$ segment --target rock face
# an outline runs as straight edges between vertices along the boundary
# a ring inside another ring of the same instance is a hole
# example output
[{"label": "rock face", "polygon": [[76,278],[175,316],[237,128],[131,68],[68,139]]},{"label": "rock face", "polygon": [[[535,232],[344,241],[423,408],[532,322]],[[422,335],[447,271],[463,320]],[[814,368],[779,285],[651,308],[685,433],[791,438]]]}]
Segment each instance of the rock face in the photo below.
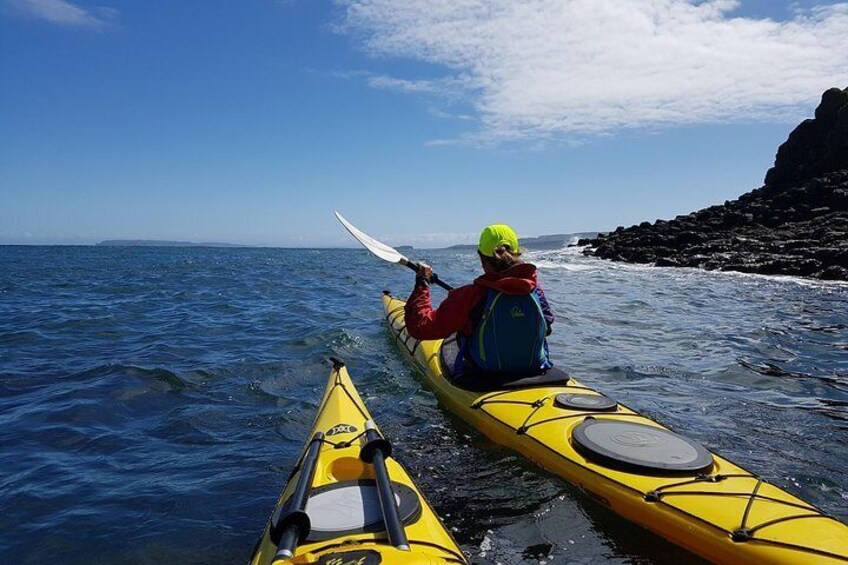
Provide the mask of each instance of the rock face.
[{"label": "rock face", "polygon": [[622,227],[593,239],[579,240],[578,245],[590,245],[585,254],[620,261],[768,274],[780,274],[848,281],[848,91],[834,88],[825,92],[813,119],[804,120],[778,149],[774,167],[767,172],[764,186],[742,195],[738,199],[665,221],[646,222],[627,228]]}]

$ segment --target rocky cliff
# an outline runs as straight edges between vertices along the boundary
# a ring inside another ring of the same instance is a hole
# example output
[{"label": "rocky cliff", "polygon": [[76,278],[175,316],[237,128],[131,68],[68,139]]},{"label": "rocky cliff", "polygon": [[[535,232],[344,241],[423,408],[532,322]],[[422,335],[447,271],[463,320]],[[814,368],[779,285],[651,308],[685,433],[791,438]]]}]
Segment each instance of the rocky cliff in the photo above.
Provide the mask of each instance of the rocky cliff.
[{"label": "rocky cliff", "polygon": [[584,254],[620,261],[770,274],[780,274],[848,281],[848,90],[833,88],[824,93],[813,118],[803,121],[778,149],[774,167],[767,172],[764,185],[731,201],[669,220],[646,222],[580,241],[577,245],[589,245]]}]

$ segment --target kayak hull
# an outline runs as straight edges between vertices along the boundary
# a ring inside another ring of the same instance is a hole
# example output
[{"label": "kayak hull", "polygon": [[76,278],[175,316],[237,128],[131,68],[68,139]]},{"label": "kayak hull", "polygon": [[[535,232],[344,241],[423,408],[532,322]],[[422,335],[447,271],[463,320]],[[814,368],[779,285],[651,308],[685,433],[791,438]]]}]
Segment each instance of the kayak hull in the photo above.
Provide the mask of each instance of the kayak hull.
[{"label": "kayak hull", "polygon": [[[427,565],[466,564],[464,555],[406,471],[397,461],[389,457],[385,461],[389,477],[397,494],[401,489],[416,497],[420,507],[404,528],[409,541],[410,551],[399,550],[389,544],[386,533],[380,525],[375,531],[347,532],[334,537],[327,533],[301,542],[290,559],[275,558],[278,548],[271,538],[271,522],[279,509],[293,494],[301,471],[300,466],[292,474],[277,503],[277,507],[255,548],[251,565],[286,564],[329,564],[363,563]],[[317,432],[323,434],[314,476],[310,488],[310,496],[317,500],[318,493],[326,493],[337,487],[372,484],[375,479],[374,467],[361,461],[359,455],[364,439],[363,433],[372,418],[355,388],[344,365],[336,363],[331,373],[319,407],[310,437],[314,438]]]},{"label": "kayak hull", "polygon": [[847,564],[848,560],[848,525],[823,514],[812,505],[765,481],[739,466],[715,454],[710,468],[700,473],[645,473],[611,466],[586,457],[573,440],[574,429],[588,419],[634,423],[664,430],[668,429],[620,403],[610,412],[563,408],[555,402],[557,395],[568,393],[600,394],[571,378],[567,385],[487,392],[473,392],[456,387],[446,378],[441,361],[442,340],[418,341],[408,335],[404,324],[403,301],[384,292],[383,301],[387,322],[398,345],[411,359],[444,407],[475,427],[493,441],[522,454],[544,468],[576,485],[590,497],[620,515],[713,562],[720,563],[805,564]]}]

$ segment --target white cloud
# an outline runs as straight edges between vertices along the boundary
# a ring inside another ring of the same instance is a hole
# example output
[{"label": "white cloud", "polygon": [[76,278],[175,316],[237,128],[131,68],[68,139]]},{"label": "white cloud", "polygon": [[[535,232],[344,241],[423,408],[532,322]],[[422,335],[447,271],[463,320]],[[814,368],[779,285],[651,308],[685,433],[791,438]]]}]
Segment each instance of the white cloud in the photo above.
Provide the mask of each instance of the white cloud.
[{"label": "white cloud", "polygon": [[432,115],[438,118],[467,121],[474,121],[476,118],[473,116],[468,114],[456,113],[447,112],[441,109],[437,108],[430,108],[429,110]]},{"label": "white cloud", "polygon": [[435,80],[382,77],[369,79],[371,86],[417,92],[461,91],[476,111],[482,127],[469,137],[479,142],[527,139],[569,138],[610,133],[623,128],[652,128],[685,124],[742,121],[795,121],[828,87],[848,85],[848,2],[799,11],[788,21],[733,16],[740,3],[734,0],[498,0],[338,0],[345,12],[339,30],[356,36],[368,52],[379,57],[405,58],[440,65],[450,74]]},{"label": "white cloud", "polygon": [[65,0],[8,0],[10,4],[21,12],[33,17],[61,26],[89,28],[94,29],[102,29],[108,26],[115,20],[117,13],[115,9],[101,7],[90,9],[86,9]]},{"label": "white cloud", "polygon": [[420,80],[414,81],[384,76],[374,76],[368,79],[368,83],[371,87],[381,89],[399,90],[405,92],[436,92],[436,87],[432,81]]}]

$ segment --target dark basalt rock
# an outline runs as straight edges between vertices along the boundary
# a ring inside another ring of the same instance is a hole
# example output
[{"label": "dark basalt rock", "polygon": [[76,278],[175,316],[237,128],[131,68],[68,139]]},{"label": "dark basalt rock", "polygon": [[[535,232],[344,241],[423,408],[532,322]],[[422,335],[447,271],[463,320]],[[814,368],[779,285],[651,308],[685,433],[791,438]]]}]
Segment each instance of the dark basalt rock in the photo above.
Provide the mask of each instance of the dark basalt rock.
[{"label": "dark basalt rock", "polygon": [[805,120],[790,134],[786,142],[779,147],[774,167],[767,172],[764,184],[772,191],[797,184],[830,172],[848,168],[848,89],[842,90],[833,87],[823,94],[821,103],[815,112],[815,119]]},{"label": "dark basalt rock", "polygon": [[801,123],[778,150],[774,166],[767,172],[764,186],[742,195],[737,199],[669,220],[658,220],[616,230],[593,239],[581,239],[577,245],[590,246],[584,253],[601,258],[671,267],[679,266],[767,274],[781,274],[833,280],[848,280],[848,91],[834,88],[825,92],[814,118]]}]

